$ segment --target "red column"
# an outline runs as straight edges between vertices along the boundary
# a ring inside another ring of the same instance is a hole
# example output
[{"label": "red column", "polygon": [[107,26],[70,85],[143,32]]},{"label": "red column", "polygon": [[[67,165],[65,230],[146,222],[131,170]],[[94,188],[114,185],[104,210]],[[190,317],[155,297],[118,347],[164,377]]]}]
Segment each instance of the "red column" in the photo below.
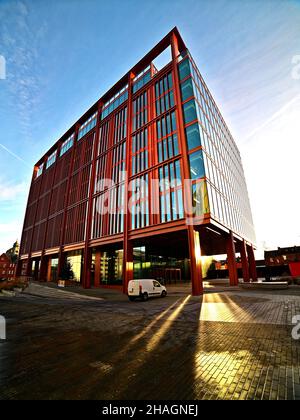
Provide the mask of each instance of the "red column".
[{"label": "red column", "polygon": [[130,73],[128,79],[128,90],[127,113],[127,121],[126,144],[126,171],[125,180],[124,203],[124,222],[123,245],[123,293],[127,294],[128,283],[133,277],[133,245],[128,236],[130,225],[130,216],[128,206],[130,196],[130,192],[128,187],[131,170],[131,144],[132,122],[132,86],[133,78],[135,77],[133,73]]},{"label": "red column", "polygon": [[127,239],[126,244],[124,241],[124,245],[123,266],[123,293],[127,295],[127,290],[129,281],[133,279],[133,242]]},{"label": "red column", "polygon": [[227,260],[227,262],[229,273],[230,285],[233,286],[238,285],[238,278],[237,269],[236,256],[235,245],[232,232],[230,232],[226,239]]},{"label": "red column", "polygon": [[95,256],[95,272],[94,277],[95,275],[94,282],[94,286],[96,287],[100,287],[101,278],[101,274],[100,270],[101,266],[101,251],[97,250],[96,249]]},{"label": "red column", "polygon": [[[174,86],[174,92],[176,107],[176,115],[178,126],[178,136],[181,154],[182,154],[182,174],[184,179],[190,179],[189,165],[188,160],[188,155],[184,127],[184,121],[182,107],[181,103],[180,84],[178,71],[177,60],[179,53],[178,41],[176,35],[173,33],[170,40],[172,52]],[[196,296],[203,294],[202,269],[200,256],[201,256],[199,232],[195,231],[193,224],[187,226],[190,261],[190,266],[192,286],[192,294]],[[187,190],[184,189],[185,217],[190,217],[189,211],[192,207],[191,189]]]},{"label": "red column", "polygon": [[39,276],[38,280],[41,281],[46,281],[47,277],[48,267],[49,262],[49,258],[48,257],[43,255],[41,258],[41,262],[40,267]]},{"label": "red column", "polygon": [[102,108],[102,103],[99,101],[98,106],[97,122],[95,130],[93,149],[93,154],[91,166],[91,170],[89,192],[87,209],[87,213],[85,237],[85,245],[83,255],[82,284],[84,288],[91,288],[90,273],[92,258],[92,251],[89,247],[89,242],[91,238],[92,234],[91,229],[92,231],[93,205],[93,198],[95,186],[96,172],[97,157],[97,153],[99,141],[99,136],[101,120],[100,116]]},{"label": "red column", "polygon": [[255,258],[254,253],[253,246],[251,245],[252,246],[247,246],[248,255],[249,259],[249,264],[250,276],[252,280],[252,281],[256,282],[257,280],[257,275]]},{"label": "red column", "polygon": [[83,257],[83,261],[82,280],[82,284],[83,288],[90,288],[91,286],[91,274],[90,272],[92,260],[92,248],[90,248],[86,246],[84,250]]},{"label": "red column", "polygon": [[23,261],[20,259],[18,259],[15,273],[16,277],[20,277],[22,273],[22,265]]},{"label": "red column", "polygon": [[60,241],[57,275],[58,280],[60,279],[62,270],[65,264],[66,258],[65,254],[63,253],[63,249],[65,237],[65,232],[67,217],[67,212],[69,200],[69,196],[71,183],[71,178],[73,170],[74,164],[74,160],[76,151],[78,135],[79,127],[81,126],[77,122],[74,129],[74,143],[70,153],[71,153],[70,161],[67,180],[66,191],[64,198],[64,207],[63,218],[61,226]]},{"label": "red column", "polygon": [[202,277],[201,256],[200,239],[199,232],[195,231],[193,226],[188,226],[188,241],[189,245],[190,265],[191,276],[192,288],[192,292],[193,296],[198,296],[203,294],[203,281]]},{"label": "red column", "polygon": [[31,277],[32,275],[32,262],[31,258],[28,258],[26,268],[26,277]]},{"label": "red column", "polygon": [[243,274],[243,278],[244,282],[250,282],[249,265],[248,261],[247,254],[246,244],[244,240],[240,243],[241,249],[240,253],[241,255],[242,270]]}]

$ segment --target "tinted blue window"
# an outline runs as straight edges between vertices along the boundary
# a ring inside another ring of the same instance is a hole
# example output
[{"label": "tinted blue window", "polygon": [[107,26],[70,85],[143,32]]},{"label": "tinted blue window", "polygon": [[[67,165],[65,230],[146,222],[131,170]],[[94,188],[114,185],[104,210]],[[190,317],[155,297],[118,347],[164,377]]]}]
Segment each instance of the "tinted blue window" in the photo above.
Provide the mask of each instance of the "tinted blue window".
[{"label": "tinted blue window", "polygon": [[197,151],[189,155],[190,167],[190,171],[191,179],[196,179],[201,178],[205,176],[203,157],[202,151]]},{"label": "tinted blue window", "polygon": [[187,59],[183,61],[179,64],[179,74],[180,80],[182,80],[186,77],[191,74],[190,69],[190,64],[188,60]]},{"label": "tinted blue window", "polygon": [[189,78],[181,84],[182,101],[184,101],[193,96],[194,96],[193,83],[191,78]]},{"label": "tinted blue window", "polygon": [[197,114],[195,101],[193,100],[191,100],[183,105],[184,117],[185,122],[186,124],[193,121],[197,119]]},{"label": "tinted blue window", "polygon": [[188,147],[189,150],[191,150],[197,147],[201,146],[201,139],[200,134],[199,127],[198,123],[195,123],[186,128],[186,135]]}]

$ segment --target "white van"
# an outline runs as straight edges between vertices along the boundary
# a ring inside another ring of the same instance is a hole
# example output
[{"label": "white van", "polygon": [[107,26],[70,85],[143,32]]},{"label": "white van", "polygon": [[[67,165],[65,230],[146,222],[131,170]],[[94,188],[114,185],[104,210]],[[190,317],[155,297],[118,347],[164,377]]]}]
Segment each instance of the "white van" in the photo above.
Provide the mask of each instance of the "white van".
[{"label": "white van", "polygon": [[160,284],[157,280],[153,279],[138,279],[129,281],[128,288],[128,297],[130,301],[134,301],[136,298],[140,298],[145,301],[150,297],[155,297],[153,296],[162,297],[166,297],[167,293],[166,287]]}]

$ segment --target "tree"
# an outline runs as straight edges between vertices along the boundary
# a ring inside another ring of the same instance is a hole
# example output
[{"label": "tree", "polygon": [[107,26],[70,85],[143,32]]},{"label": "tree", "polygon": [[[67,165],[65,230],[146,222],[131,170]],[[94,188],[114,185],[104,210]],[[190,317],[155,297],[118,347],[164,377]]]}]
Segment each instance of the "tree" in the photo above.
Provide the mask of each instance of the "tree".
[{"label": "tree", "polygon": [[62,268],[61,275],[61,279],[64,280],[68,280],[73,279],[74,275],[72,268],[72,265],[69,260],[66,260],[66,261]]}]

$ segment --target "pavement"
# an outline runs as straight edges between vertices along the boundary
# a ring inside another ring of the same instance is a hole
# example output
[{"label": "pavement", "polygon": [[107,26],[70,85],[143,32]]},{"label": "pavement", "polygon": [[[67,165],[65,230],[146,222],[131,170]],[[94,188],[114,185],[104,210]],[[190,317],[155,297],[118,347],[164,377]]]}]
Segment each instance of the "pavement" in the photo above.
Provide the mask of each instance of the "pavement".
[{"label": "pavement", "polygon": [[5,316],[7,323],[7,340],[0,342],[0,399],[172,399],[300,399],[300,340],[292,339],[292,317],[300,313],[300,288],[294,287],[281,291],[244,290],[238,287],[229,287],[224,283],[208,284],[203,297],[191,297],[189,285],[168,287],[168,296],[143,302],[130,302],[120,291],[109,289],[59,289],[53,285],[32,283],[24,293],[17,293],[15,297],[0,296],[0,315]]}]

